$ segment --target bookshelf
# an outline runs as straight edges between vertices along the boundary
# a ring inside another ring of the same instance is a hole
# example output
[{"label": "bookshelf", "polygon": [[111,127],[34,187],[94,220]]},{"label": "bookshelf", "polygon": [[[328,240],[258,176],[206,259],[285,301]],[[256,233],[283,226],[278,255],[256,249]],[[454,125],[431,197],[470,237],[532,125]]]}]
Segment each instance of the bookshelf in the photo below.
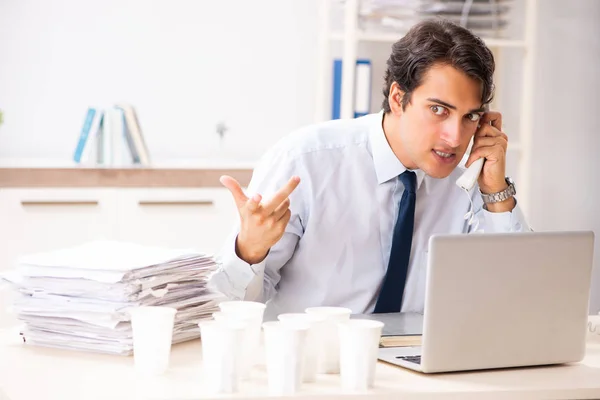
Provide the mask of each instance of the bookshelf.
[{"label": "bookshelf", "polygon": [[[403,35],[402,31],[392,33],[372,32],[358,27],[360,0],[343,0],[342,29],[332,27],[332,5],[339,0],[326,0],[321,2],[318,15],[319,25],[318,48],[319,65],[316,82],[317,86],[315,104],[315,121],[329,120],[329,95],[331,88],[331,48],[333,42],[342,42],[342,76],[340,110],[340,118],[353,118],[354,97],[355,63],[358,56],[357,51],[359,42],[375,42],[392,44]],[[530,199],[532,129],[533,85],[535,69],[535,54],[537,19],[537,0],[524,0],[522,18],[523,28],[522,37],[516,39],[492,38],[481,37],[494,53],[498,67],[502,64],[502,49],[520,49],[520,62],[521,84],[518,95],[519,111],[518,141],[509,142],[509,151],[517,156],[517,187],[519,203],[525,215],[529,215]],[[495,79],[496,93],[502,93],[507,85],[497,75]],[[495,109],[497,98],[491,105],[491,109]]]}]

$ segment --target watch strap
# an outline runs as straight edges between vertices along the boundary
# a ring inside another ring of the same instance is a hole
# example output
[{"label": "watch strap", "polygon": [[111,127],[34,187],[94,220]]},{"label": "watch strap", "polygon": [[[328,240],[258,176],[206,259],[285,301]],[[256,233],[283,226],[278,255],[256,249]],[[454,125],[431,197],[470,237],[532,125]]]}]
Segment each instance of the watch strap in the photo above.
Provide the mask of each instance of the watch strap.
[{"label": "watch strap", "polygon": [[506,182],[508,185],[508,187],[502,191],[495,193],[485,194],[480,191],[480,194],[484,203],[489,204],[501,202],[506,200],[516,195],[516,191],[514,183],[509,177],[506,177]]}]

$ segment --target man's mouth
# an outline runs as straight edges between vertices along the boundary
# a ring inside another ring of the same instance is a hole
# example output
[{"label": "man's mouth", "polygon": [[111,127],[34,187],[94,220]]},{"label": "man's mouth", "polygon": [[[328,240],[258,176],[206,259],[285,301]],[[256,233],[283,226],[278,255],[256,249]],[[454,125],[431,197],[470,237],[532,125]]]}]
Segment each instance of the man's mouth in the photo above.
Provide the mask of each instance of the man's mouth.
[{"label": "man's mouth", "polygon": [[455,154],[451,153],[448,153],[440,151],[434,149],[433,151],[438,155],[441,157],[445,158],[449,158],[453,156]]}]

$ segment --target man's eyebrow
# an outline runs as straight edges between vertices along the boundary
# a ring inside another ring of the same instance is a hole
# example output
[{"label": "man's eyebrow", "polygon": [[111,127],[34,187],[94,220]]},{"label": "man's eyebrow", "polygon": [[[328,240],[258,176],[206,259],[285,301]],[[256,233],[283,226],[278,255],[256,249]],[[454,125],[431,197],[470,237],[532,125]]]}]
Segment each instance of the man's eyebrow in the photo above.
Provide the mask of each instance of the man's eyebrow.
[{"label": "man's eyebrow", "polygon": [[[426,100],[431,101],[437,103],[453,110],[455,110],[458,108],[455,106],[450,104],[439,99],[433,98],[429,98]],[[486,111],[484,107],[479,107],[481,108],[474,109],[469,112],[470,113],[478,113]]]}]

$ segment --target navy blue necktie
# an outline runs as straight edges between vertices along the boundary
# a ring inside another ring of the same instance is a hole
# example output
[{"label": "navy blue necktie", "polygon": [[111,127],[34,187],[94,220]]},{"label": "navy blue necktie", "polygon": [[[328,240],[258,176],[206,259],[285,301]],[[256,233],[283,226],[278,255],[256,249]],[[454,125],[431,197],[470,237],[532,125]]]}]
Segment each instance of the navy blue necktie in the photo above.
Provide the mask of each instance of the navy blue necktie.
[{"label": "navy blue necktie", "polygon": [[414,216],[416,200],[416,173],[407,170],[399,176],[400,181],[404,184],[404,190],[401,200],[397,220],[394,229],[390,257],[386,274],[374,311],[376,313],[400,312],[409,263],[411,248],[414,225]]}]

